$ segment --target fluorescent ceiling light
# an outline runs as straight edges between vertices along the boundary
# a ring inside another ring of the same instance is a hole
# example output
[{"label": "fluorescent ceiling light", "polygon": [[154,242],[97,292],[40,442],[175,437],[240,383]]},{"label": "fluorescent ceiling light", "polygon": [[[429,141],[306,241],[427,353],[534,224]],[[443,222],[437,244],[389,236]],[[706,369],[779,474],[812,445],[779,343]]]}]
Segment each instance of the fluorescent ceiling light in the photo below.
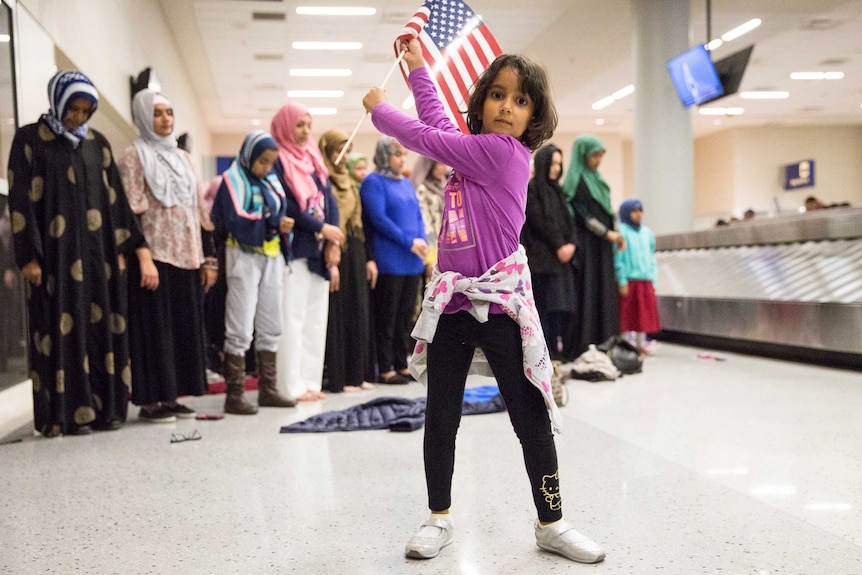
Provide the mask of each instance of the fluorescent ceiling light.
[{"label": "fluorescent ceiling light", "polygon": [[600,119],[596,119],[595,123],[600,126],[605,124],[607,122],[603,119],[599,118]]},{"label": "fluorescent ceiling light", "polygon": [[344,92],[341,90],[288,90],[287,96],[291,98],[338,98],[344,96]]},{"label": "fluorescent ceiling light", "polygon": [[596,102],[592,106],[592,110],[600,110],[612,104],[616,100],[612,96],[608,96]]},{"label": "fluorescent ceiling light", "polygon": [[723,40],[719,39],[715,39],[706,44],[706,49],[710,51],[714,50],[718,48],[724,44]]},{"label": "fluorescent ceiling light", "polygon": [[727,32],[721,36],[721,39],[726,42],[733,40],[745,34],[758,27],[762,22],[761,20],[755,18]]},{"label": "fluorescent ceiling light", "polygon": [[256,118],[251,120],[251,124],[254,126],[257,126],[261,124],[261,120]]},{"label": "fluorescent ceiling light", "polygon": [[844,78],[844,72],[795,72],[790,74],[790,79],[801,80],[835,80]]},{"label": "fluorescent ceiling light", "polygon": [[0,42],[6,43],[10,42],[11,38],[9,34],[0,34]]},{"label": "fluorescent ceiling light", "polygon": [[348,69],[337,69],[333,68],[323,69],[313,69],[293,68],[289,70],[289,76],[306,77],[346,77],[352,75],[352,70]]},{"label": "fluorescent ceiling light", "polygon": [[714,107],[710,108],[699,108],[699,114],[704,115],[726,115],[730,116],[735,115],[740,115],[744,114],[744,109],[737,107],[725,108]]},{"label": "fluorescent ceiling light", "polygon": [[603,98],[592,105],[592,110],[601,110],[616,101],[626,97],[635,91],[635,86],[631,84],[621,89],[616,91],[610,96]]},{"label": "fluorescent ceiling light", "polygon": [[298,41],[292,43],[292,48],[298,50],[359,50],[363,46],[361,42],[308,42]]},{"label": "fluorescent ceiling light", "polygon": [[613,93],[612,96],[615,100],[619,100],[631,94],[635,91],[635,85],[631,84]]},{"label": "fluorescent ceiling light", "polygon": [[338,109],[330,107],[320,107],[316,108],[308,108],[308,113],[312,116],[333,115],[337,114]]},{"label": "fluorescent ceiling light", "polygon": [[747,91],[739,93],[742,99],[785,99],[789,98],[789,92],[783,91]]},{"label": "fluorescent ceiling light", "polygon": [[337,7],[315,6],[300,6],[296,8],[296,14],[303,15],[343,16],[368,16],[376,14],[376,9],[372,7]]}]

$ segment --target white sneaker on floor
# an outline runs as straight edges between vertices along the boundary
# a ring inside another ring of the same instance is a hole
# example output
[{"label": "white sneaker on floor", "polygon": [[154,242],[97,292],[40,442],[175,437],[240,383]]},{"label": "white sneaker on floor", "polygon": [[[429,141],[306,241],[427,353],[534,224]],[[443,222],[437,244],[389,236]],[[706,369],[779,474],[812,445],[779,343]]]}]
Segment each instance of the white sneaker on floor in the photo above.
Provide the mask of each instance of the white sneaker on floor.
[{"label": "white sneaker on floor", "polygon": [[577,562],[586,563],[597,563],[603,561],[605,557],[605,553],[599,545],[578,532],[563,519],[552,524],[543,526],[537,521],[535,525],[535,536],[538,547],[551,552],[556,553]]},{"label": "white sneaker on floor", "polygon": [[[410,538],[405,548],[405,552],[408,557],[420,559],[429,559],[437,556],[442,548],[453,542],[453,523],[452,519],[437,515],[432,515],[429,519],[425,521],[415,535]],[[421,535],[423,530],[427,527],[436,528],[437,536],[427,536]]]}]

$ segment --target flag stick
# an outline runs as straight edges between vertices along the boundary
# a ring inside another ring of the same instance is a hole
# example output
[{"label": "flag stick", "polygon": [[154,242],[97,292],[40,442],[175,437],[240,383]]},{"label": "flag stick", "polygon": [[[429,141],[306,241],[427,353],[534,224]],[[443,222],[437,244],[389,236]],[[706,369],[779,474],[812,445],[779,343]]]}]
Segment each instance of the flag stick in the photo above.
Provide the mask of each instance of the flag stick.
[{"label": "flag stick", "polygon": [[[357,124],[350,135],[347,141],[342,148],[334,163],[337,166],[346,152],[349,148],[359,129],[369,114],[367,111]],[[395,70],[398,66],[403,58],[407,50],[402,50],[380,86],[382,89],[386,84]]]}]

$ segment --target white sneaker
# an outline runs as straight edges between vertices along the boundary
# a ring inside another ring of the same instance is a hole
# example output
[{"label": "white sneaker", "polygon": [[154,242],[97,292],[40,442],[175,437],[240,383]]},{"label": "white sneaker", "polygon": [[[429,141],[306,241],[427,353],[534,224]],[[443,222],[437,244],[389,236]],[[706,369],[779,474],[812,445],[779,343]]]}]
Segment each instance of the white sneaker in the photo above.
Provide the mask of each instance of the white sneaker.
[{"label": "white sneaker", "polygon": [[537,521],[535,525],[535,534],[538,547],[551,552],[556,553],[577,562],[586,563],[597,563],[603,561],[605,557],[605,553],[598,544],[579,533],[563,519],[549,525],[543,526]]},{"label": "white sneaker", "polygon": [[[442,548],[453,542],[453,522],[451,518],[445,518],[438,515],[432,515],[429,519],[424,522],[417,533],[409,539],[405,549],[407,557],[422,559],[429,559],[437,556]],[[436,537],[419,536],[422,530],[427,527],[436,527],[438,532]]]}]

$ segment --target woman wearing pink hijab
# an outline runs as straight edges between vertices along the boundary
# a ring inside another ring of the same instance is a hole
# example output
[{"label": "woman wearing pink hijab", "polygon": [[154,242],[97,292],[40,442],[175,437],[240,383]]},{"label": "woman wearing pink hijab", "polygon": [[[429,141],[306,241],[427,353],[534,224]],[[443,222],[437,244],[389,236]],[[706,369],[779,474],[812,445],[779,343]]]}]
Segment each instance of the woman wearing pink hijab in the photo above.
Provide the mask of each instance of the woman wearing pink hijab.
[{"label": "woman wearing pink hijab", "polygon": [[326,167],[320,151],[311,136],[312,119],[306,107],[296,102],[287,102],[272,119],[271,132],[279,148],[279,157],[274,168],[287,194],[287,215],[295,220],[290,260],[284,278],[283,330],[277,356],[279,387],[286,390],[288,395],[300,401],[323,400],[322,383],[330,287],[329,282],[338,283],[337,268],[340,258],[340,245],[346,238],[338,226],[339,218],[337,205],[332,195]]}]

